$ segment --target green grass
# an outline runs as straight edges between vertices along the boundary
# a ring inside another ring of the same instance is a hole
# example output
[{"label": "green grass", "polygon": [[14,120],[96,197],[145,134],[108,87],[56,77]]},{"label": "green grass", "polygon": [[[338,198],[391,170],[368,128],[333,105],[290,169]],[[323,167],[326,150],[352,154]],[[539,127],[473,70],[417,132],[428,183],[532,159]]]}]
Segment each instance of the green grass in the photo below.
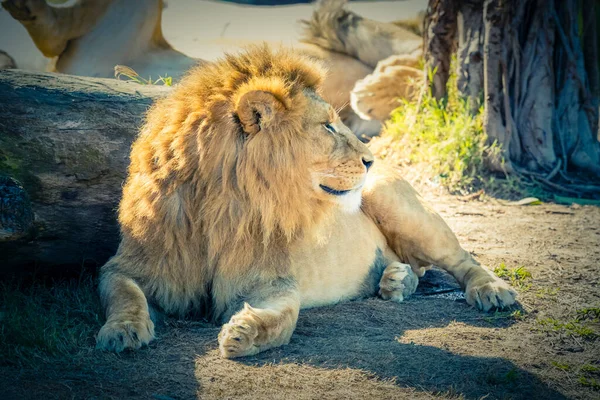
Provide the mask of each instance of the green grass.
[{"label": "green grass", "polygon": [[570,365],[566,363],[562,363],[557,361],[551,361],[551,364],[556,368],[563,371],[569,371],[571,370],[571,366]]},{"label": "green grass", "polygon": [[583,386],[589,387],[593,389],[594,390],[600,390],[600,382],[596,379],[583,376],[580,376],[578,380]]},{"label": "green grass", "polygon": [[28,286],[18,283],[1,283],[0,288],[0,360],[6,363],[19,365],[33,363],[37,360],[46,360],[53,357],[67,356],[71,357],[83,349],[93,349],[95,334],[100,327],[100,306],[97,291],[90,277],[74,282],[58,282],[48,286],[38,283]]},{"label": "green grass", "polygon": [[559,292],[561,288],[542,288],[538,290],[535,292],[536,297],[544,299],[545,298],[555,298]]},{"label": "green grass", "polygon": [[589,308],[585,308],[578,310],[577,311],[577,316],[576,318],[578,321],[589,320],[596,322],[600,322],[600,307],[591,307]]},{"label": "green grass", "polygon": [[456,85],[456,74],[452,73],[447,84],[448,92],[447,97],[439,101],[433,97],[430,90],[426,90],[420,101],[405,101],[392,113],[390,121],[386,125],[382,136],[391,138],[391,147],[404,164],[418,167],[421,178],[446,187],[451,193],[466,194],[482,189],[487,193],[496,196],[511,198],[521,197],[530,194],[540,197],[539,187],[516,176],[509,176],[490,172],[486,165],[486,159],[490,157],[499,158],[501,151],[497,144],[489,144],[483,128],[483,108],[473,115],[465,99],[461,98]]},{"label": "green grass", "polygon": [[585,364],[580,367],[580,369],[581,371],[593,374],[597,374],[600,373],[600,367],[588,364]]},{"label": "green grass", "polygon": [[547,318],[540,319],[536,322],[541,326],[543,331],[550,332],[559,333],[574,337],[577,337],[589,340],[597,339],[600,335],[594,328],[577,320],[576,318],[568,321],[562,321],[549,317]]},{"label": "green grass", "polygon": [[485,382],[491,385],[508,384],[512,384],[516,382],[519,376],[518,372],[515,368],[511,368],[506,374],[500,374],[490,373],[485,376]]},{"label": "green grass", "polygon": [[494,269],[494,273],[499,277],[508,280],[512,286],[524,291],[528,290],[532,286],[528,282],[532,277],[531,273],[524,267],[522,266],[514,268],[509,268],[502,262],[499,266]]},{"label": "green grass", "polygon": [[600,367],[596,365],[584,364],[579,368],[580,374],[578,379],[579,383],[594,390],[600,390],[600,382],[597,377],[600,376]]},{"label": "green grass", "polygon": [[507,320],[512,320],[516,321],[523,320],[525,317],[524,313],[520,310],[516,310],[512,311],[496,311],[491,315],[483,317],[483,320],[493,325],[496,321]]}]

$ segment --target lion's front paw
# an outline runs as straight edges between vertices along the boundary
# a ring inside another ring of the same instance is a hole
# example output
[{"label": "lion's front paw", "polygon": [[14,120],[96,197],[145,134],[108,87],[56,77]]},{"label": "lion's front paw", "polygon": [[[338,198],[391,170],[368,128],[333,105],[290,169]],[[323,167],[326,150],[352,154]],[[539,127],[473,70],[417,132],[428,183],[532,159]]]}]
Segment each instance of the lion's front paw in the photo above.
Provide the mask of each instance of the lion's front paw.
[{"label": "lion's front paw", "polygon": [[229,323],[223,325],[221,330],[218,336],[219,348],[221,356],[225,358],[233,358],[251,355],[258,353],[261,349],[255,344],[255,340],[258,335],[258,331],[257,324],[251,316],[242,316],[233,316]]},{"label": "lion's front paw", "polygon": [[136,319],[122,318],[114,318],[106,322],[99,332],[96,338],[96,348],[109,351],[120,352],[126,349],[138,349],[147,344],[154,339],[154,325],[148,316]]},{"label": "lion's front paw", "polygon": [[496,277],[491,277],[483,282],[473,282],[472,284],[468,284],[465,293],[467,303],[478,308],[479,309],[486,312],[492,309],[501,309],[512,305],[515,303],[517,294],[506,282]]},{"label": "lion's front paw", "polygon": [[380,287],[379,294],[383,299],[387,300],[389,299],[394,301],[401,302],[407,297],[415,292],[418,284],[418,278],[409,265],[398,262],[394,262],[389,265],[385,269],[379,285]]}]

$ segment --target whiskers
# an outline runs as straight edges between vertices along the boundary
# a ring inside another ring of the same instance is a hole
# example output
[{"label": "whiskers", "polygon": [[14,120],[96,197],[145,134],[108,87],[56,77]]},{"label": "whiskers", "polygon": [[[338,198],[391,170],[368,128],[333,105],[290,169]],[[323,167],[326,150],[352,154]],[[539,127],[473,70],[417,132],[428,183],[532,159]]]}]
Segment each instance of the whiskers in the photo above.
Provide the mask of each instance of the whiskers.
[{"label": "whiskers", "polygon": [[341,114],[339,113],[351,103],[348,101],[346,102],[342,105],[339,107],[335,109],[336,114]]},{"label": "whiskers", "polygon": [[333,172],[329,171],[325,172],[314,172],[314,175],[321,178],[338,178],[339,176]]}]

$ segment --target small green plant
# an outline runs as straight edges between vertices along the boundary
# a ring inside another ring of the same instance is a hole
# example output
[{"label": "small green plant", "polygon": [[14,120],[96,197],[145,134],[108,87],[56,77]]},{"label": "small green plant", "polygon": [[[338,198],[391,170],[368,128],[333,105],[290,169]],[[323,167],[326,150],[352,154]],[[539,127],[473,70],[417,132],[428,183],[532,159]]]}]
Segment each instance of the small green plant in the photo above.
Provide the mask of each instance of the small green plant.
[{"label": "small green plant", "polygon": [[521,310],[516,310],[512,311],[496,311],[491,315],[482,318],[487,322],[492,324],[496,321],[503,320],[521,320],[525,318],[525,316]]},{"label": "small green plant", "polygon": [[560,290],[560,288],[542,288],[538,290],[537,290],[535,294],[537,298],[552,298],[556,296]]},{"label": "small green plant", "polygon": [[568,322],[562,322],[554,318],[545,318],[537,321],[539,325],[541,325],[543,330],[558,333],[563,333],[570,336],[583,338],[592,340],[598,338],[600,335],[591,328],[580,323],[576,320],[566,321]]},{"label": "small green plant", "polygon": [[589,308],[585,308],[578,310],[577,311],[577,318],[576,316],[577,321],[590,320],[594,321],[595,322],[600,322],[600,307],[593,307]]},{"label": "small green plant", "polygon": [[584,376],[580,376],[578,380],[583,386],[586,386],[591,388],[594,390],[600,390],[600,381],[597,380],[593,378],[589,378]]},{"label": "small green plant", "polygon": [[159,75],[159,78],[154,81],[150,75],[147,80],[140,76],[136,71],[129,67],[122,65],[116,65],[114,69],[115,71],[115,78],[117,79],[126,78],[131,81],[141,84],[146,85],[156,85],[161,84],[165,86],[172,86],[173,82],[172,77],[165,75],[164,77]]},{"label": "small green plant", "polygon": [[499,277],[508,280],[511,284],[513,286],[523,291],[528,290],[532,285],[527,281],[532,278],[532,274],[523,266],[521,266],[514,268],[509,268],[502,262],[499,266],[494,269],[494,273]]},{"label": "small green plant", "polygon": [[551,364],[556,368],[563,371],[567,371],[571,370],[571,366],[569,364],[565,363],[561,363],[557,361],[551,361]]},{"label": "small green plant", "polygon": [[600,373],[600,367],[589,364],[585,364],[580,367],[581,372],[582,371],[588,373],[595,374]]}]

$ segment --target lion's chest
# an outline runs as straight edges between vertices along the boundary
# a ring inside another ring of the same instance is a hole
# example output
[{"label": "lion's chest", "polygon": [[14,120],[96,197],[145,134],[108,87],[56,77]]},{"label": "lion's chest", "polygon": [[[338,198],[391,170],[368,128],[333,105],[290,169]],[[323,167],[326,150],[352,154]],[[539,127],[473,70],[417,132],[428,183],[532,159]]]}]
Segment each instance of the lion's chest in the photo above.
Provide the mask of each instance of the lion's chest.
[{"label": "lion's chest", "polygon": [[307,240],[295,249],[292,254],[292,269],[300,288],[301,296],[301,307],[306,308],[336,303],[346,300],[375,295],[377,291],[377,284],[385,266],[396,258],[387,247],[386,240],[373,222],[361,212],[343,215],[337,218],[324,237],[318,242]]}]

